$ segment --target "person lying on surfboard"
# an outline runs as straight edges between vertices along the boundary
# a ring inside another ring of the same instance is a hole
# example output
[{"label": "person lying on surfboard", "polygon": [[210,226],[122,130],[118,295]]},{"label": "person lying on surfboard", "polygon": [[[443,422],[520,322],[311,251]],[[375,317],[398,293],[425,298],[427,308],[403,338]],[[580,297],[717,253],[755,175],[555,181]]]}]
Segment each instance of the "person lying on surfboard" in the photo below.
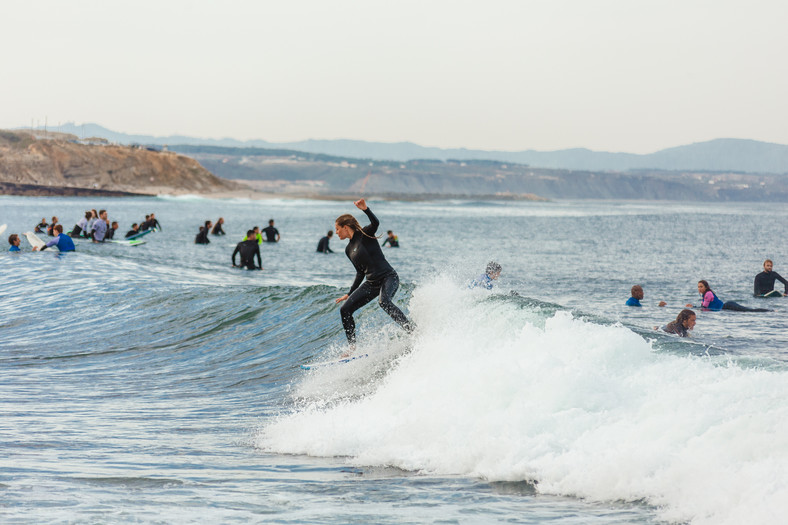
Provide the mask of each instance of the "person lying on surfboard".
[{"label": "person lying on surfboard", "polygon": [[345,302],[340,309],[342,323],[351,351],[355,348],[356,337],[353,313],[377,297],[381,308],[404,329],[409,332],[413,331],[413,325],[393,302],[392,298],[399,287],[398,275],[385,258],[379,243],[374,235],[380,223],[363,198],[354,202],[355,206],[366,214],[370,221],[369,225],[362,228],[356,218],[350,214],[343,214],[335,220],[335,230],[340,240],[351,239],[344,251],[356,270],[356,277],[348,293],[335,300],[337,304]]},{"label": "person lying on surfboard", "polygon": [[[775,290],[775,281],[778,280],[785,285],[785,292],[781,294],[784,296],[788,295],[788,282],[776,272],[773,271],[773,262],[768,258],[763,264],[764,271],[756,275],[754,281],[754,295],[757,296],[778,295],[780,292]],[[777,292],[774,294],[771,292]]]}]

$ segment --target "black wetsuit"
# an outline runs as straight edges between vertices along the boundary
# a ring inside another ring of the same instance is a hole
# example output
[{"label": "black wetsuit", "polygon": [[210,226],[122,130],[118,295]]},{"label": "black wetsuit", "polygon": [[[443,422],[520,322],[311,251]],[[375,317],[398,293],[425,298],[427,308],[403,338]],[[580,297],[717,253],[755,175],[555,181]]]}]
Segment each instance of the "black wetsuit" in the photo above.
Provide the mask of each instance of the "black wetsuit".
[{"label": "black wetsuit", "polygon": [[217,223],[214,227],[211,232],[214,235],[225,235],[225,233],[222,227],[222,224],[217,222]]},{"label": "black wetsuit", "polygon": [[277,229],[272,226],[268,226],[262,230],[266,237],[265,242],[277,242],[276,237],[279,233]]},{"label": "black wetsuit", "polygon": [[754,295],[764,295],[774,290],[775,280],[778,280],[785,285],[785,293],[788,293],[788,282],[776,272],[773,271],[769,272],[764,271],[756,275],[754,282]]},{"label": "black wetsuit", "polygon": [[111,240],[114,238],[114,234],[116,230],[117,229],[109,228],[107,230],[104,238],[105,242],[107,240]]},{"label": "black wetsuit", "polygon": [[200,231],[196,236],[195,239],[195,243],[198,244],[209,244],[210,242],[208,238],[209,228],[203,227]]},{"label": "black wetsuit", "polygon": [[329,242],[330,238],[328,236],[324,236],[319,242],[318,246],[317,247],[317,252],[326,253],[335,253],[329,247]]},{"label": "black wetsuit", "polygon": [[[236,254],[240,254],[240,266],[246,266],[248,270],[262,269],[261,256],[259,246],[255,238],[251,240],[246,240],[238,243],[232,255],[232,262],[233,266],[236,266],[235,259]],[[254,266],[254,257],[257,256],[258,266]]]},{"label": "black wetsuit", "polygon": [[132,229],[133,230],[129,230],[125,235],[125,238],[128,238],[132,236],[137,235],[141,231]]},{"label": "black wetsuit", "polygon": [[162,231],[162,228],[160,224],[156,218],[155,218],[148,220],[148,229],[156,228],[160,231]]},{"label": "black wetsuit", "polygon": [[676,321],[672,321],[661,329],[665,332],[675,334],[681,337],[688,337],[689,333],[687,329],[681,324]]},{"label": "black wetsuit", "polygon": [[396,272],[385,259],[380,245],[374,235],[379,225],[377,218],[368,207],[364,212],[370,220],[371,224],[363,228],[363,231],[356,231],[346,248],[345,253],[351,261],[357,272],[356,277],[348,293],[349,297],[340,309],[343,326],[348,340],[351,344],[355,342],[355,323],[353,317],[354,312],[378,297],[380,306],[401,326],[408,331],[412,331],[412,326],[400,309],[393,303],[392,298],[399,286],[399,279]]},{"label": "black wetsuit", "polygon": [[388,243],[391,247],[399,247],[399,244],[397,239],[393,237],[387,237],[382,244],[382,246],[384,246]]},{"label": "black wetsuit", "polygon": [[46,231],[48,224],[45,222],[39,223],[41,224],[36,225],[34,232],[37,233],[43,233]]}]

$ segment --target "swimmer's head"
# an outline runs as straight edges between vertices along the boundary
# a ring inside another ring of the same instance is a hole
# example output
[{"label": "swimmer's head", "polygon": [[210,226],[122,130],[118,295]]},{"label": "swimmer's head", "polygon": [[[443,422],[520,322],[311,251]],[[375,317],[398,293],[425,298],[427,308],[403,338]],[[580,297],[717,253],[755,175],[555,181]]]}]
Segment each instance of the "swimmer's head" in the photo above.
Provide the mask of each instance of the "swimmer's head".
[{"label": "swimmer's head", "polygon": [[634,285],[631,289],[631,296],[636,299],[641,301],[644,297],[644,292],[641,286],[639,285]]},{"label": "swimmer's head", "polygon": [[700,294],[704,294],[709,291],[711,291],[709,284],[706,280],[701,280],[699,281],[698,282],[698,290]]},{"label": "swimmer's head", "polygon": [[18,246],[21,241],[20,240],[17,234],[11,234],[8,239],[8,243],[13,246]]},{"label": "swimmer's head", "polygon": [[485,273],[492,279],[496,279],[500,276],[502,269],[501,265],[494,261],[490,261],[487,265]]},{"label": "swimmer's head", "polygon": [[763,267],[766,272],[771,272],[773,268],[773,264],[772,260],[768,259],[766,259],[763,264]]},{"label": "swimmer's head", "polygon": [[687,330],[691,330],[694,328],[696,321],[696,316],[695,312],[689,309],[683,309],[678,315],[676,319],[676,323],[682,326]]}]

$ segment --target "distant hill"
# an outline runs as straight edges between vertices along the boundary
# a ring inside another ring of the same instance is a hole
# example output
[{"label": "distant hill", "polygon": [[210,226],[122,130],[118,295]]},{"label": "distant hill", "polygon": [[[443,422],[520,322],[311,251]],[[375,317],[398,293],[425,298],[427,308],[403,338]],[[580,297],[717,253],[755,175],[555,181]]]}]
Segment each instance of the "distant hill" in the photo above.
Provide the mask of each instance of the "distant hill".
[{"label": "distant hill", "polygon": [[382,143],[351,140],[310,140],[286,143],[273,143],[261,140],[243,141],[227,138],[218,139],[181,136],[160,137],[145,135],[132,135],[116,132],[95,124],[78,125],[69,123],[50,130],[73,134],[79,137],[101,137],[118,144],[187,145],[285,149],[349,158],[396,161],[401,162],[417,159],[459,160],[492,160],[548,168],[578,170],[621,171],[651,169],[670,170],[732,171],[750,173],[788,174],[788,146],[745,139],[721,139],[670,148],[649,154],[598,152],[585,149],[570,149],[546,152],[530,150],[516,152],[431,148],[407,142],[395,143]]},{"label": "distant hill", "polygon": [[239,184],[216,177],[192,158],[172,152],[157,151],[153,148],[146,148],[115,145],[80,143],[75,136],[48,133],[46,139],[26,132],[0,130],[0,194],[55,194],[60,195],[137,193],[142,194],[175,193],[212,193],[246,188]]}]

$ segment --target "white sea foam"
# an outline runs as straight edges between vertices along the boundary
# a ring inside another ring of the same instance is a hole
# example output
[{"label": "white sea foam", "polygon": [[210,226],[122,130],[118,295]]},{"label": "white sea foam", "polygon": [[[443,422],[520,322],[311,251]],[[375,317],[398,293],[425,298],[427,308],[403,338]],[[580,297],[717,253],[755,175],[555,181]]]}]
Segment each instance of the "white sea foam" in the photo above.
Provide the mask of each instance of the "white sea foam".
[{"label": "white sea foam", "polygon": [[664,352],[623,326],[604,326],[582,321],[563,311],[546,319],[516,301],[460,289],[444,281],[423,286],[414,292],[409,311],[420,328],[412,349],[376,386],[357,397],[330,397],[328,390],[335,391],[337,378],[333,376],[322,400],[314,378],[306,380],[313,403],[268,424],[258,436],[258,446],[274,452],[346,457],[355,465],[388,465],[431,474],[476,476],[490,480],[534,480],[540,492],[580,497],[598,501],[644,500],[658,508],[662,519],[700,523],[778,523],[788,514],[788,372],[768,371]]}]

